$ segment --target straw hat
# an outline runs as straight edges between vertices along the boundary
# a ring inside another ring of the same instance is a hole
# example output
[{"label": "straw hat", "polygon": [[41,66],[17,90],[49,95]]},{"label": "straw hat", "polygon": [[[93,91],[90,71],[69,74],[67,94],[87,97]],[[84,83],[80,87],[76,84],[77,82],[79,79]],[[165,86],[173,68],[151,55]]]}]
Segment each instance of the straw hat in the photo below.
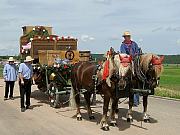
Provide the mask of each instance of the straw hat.
[{"label": "straw hat", "polygon": [[127,36],[131,36],[131,33],[129,31],[125,31],[123,35],[123,37]]},{"label": "straw hat", "polygon": [[8,62],[14,62],[15,61],[13,57],[9,57]]},{"label": "straw hat", "polygon": [[27,56],[25,60],[23,61],[26,62],[30,62],[34,60],[31,56]]}]

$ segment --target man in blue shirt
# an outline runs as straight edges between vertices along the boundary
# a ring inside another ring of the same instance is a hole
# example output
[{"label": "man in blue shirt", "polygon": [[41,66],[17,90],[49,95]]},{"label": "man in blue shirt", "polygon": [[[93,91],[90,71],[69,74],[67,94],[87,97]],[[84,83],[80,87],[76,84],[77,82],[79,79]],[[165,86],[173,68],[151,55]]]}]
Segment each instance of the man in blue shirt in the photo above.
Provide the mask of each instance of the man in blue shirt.
[{"label": "man in blue shirt", "polygon": [[[31,56],[27,56],[25,61],[23,62],[25,63],[21,63],[19,69],[19,83],[20,89],[21,105],[21,112],[23,112],[27,109],[29,109],[30,105],[31,88],[32,81],[33,71],[32,64],[33,58],[32,60]],[[24,96],[26,93],[26,107],[25,109],[24,100]]]},{"label": "man in blue shirt", "polygon": [[5,93],[4,100],[7,100],[8,99],[9,89],[10,87],[10,92],[9,99],[12,99],[13,101],[13,91],[15,82],[17,79],[17,71],[15,63],[14,65],[14,61],[15,61],[13,57],[10,57],[7,64],[4,66],[3,73],[4,80],[6,84],[5,87]]},{"label": "man in blue shirt", "polygon": [[[125,53],[132,56],[133,58],[133,59],[137,56],[138,56],[140,52],[140,48],[138,47],[137,43],[131,40],[131,35],[129,31],[126,31],[126,33],[125,31],[123,35],[124,39],[124,40],[121,45],[120,50],[121,53]],[[134,94],[134,106],[138,106],[139,104],[139,94]]]}]

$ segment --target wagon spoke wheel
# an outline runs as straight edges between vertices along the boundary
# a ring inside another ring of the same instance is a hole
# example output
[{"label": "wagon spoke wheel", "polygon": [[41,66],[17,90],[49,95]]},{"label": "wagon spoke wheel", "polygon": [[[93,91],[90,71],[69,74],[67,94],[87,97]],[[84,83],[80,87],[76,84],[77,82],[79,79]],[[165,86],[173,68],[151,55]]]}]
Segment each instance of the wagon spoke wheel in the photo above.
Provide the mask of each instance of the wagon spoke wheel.
[{"label": "wagon spoke wheel", "polygon": [[50,106],[54,108],[57,108],[59,105],[59,94],[57,94],[58,89],[57,85],[53,82],[51,82],[48,87],[49,91],[49,98]]}]

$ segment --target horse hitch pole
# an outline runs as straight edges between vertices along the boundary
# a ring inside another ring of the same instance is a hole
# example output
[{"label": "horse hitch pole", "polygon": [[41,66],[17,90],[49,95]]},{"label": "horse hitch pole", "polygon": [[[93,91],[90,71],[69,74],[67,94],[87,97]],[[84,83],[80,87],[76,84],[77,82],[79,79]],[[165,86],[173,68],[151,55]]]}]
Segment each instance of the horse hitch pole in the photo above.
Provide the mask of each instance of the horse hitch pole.
[{"label": "horse hitch pole", "polygon": [[151,94],[151,90],[149,89],[133,89],[133,93],[137,93],[146,94]]}]

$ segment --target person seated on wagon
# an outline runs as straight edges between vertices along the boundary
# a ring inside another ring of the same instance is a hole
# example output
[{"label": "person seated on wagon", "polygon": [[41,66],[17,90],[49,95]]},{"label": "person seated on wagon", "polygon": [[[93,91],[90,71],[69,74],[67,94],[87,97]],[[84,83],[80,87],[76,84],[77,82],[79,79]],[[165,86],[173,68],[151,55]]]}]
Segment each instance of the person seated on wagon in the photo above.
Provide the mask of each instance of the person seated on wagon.
[{"label": "person seated on wagon", "polygon": [[[136,42],[131,40],[131,33],[129,31],[125,31],[123,35],[124,40],[121,45],[120,48],[120,52],[123,53],[133,56],[132,57],[134,61],[137,55],[138,56],[140,53],[140,48],[138,46]],[[138,106],[139,104],[139,94],[134,94],[134,106]]]}]

